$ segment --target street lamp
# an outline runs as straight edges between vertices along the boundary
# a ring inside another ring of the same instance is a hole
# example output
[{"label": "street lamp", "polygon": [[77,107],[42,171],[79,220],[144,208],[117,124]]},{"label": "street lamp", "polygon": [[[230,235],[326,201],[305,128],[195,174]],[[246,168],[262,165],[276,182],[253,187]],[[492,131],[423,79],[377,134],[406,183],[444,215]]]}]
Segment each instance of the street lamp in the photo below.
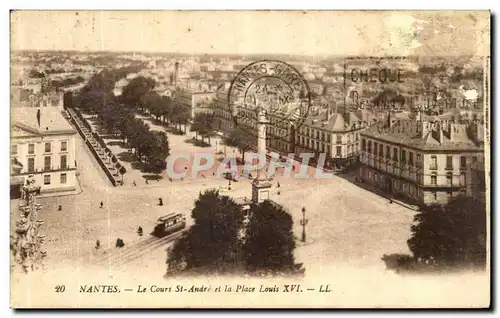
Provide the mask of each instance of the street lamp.
[{"label": "street lamp", "polygon": [[301,218],[300,223],[302,226],[302,242],[304,242],[306,241],[306,237],[305,226],[307,225],[308,221],[309,220],[305,218],[305,214],[306,210],[304,206],[302,209],[302,220]]}]

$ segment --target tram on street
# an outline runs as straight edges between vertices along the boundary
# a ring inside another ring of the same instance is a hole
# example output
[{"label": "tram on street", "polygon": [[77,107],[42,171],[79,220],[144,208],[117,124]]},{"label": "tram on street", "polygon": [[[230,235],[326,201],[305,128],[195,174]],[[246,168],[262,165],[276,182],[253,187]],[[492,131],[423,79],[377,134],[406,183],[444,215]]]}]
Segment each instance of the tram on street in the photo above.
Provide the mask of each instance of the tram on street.
[{"label": "tram on street", "polygon": [[183,230],[186,226],[186,219],[184,215],[180,213],[171,213],[161,217],[157,219],[155,228],[152,234],[157,237],[163,237],[174,233]]}]

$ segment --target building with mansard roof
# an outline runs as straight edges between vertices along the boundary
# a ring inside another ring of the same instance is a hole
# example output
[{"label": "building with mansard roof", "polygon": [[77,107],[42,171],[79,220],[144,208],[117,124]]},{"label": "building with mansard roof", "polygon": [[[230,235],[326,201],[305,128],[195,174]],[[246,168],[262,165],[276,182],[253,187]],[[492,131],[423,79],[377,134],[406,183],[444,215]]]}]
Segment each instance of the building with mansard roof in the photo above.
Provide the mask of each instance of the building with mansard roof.
[{"label": "building with mansard roof", "polygon": [[75,130],[69,123],[58,108],[48,107],[37,108],[33,107],[19,107],[11,109],[11,194],[17,193],[27,177],[32,175],[36,181],[36,184],[41,186],[41,192],[59,192],[75,190],[76,186]]},{"label": "building with mansard roof", "polygon": [[359,177],[364,181],[394,196],[402,197],[416,204],[424,205],[448,203],[449,199],[461,193],[465,194],[470,177],[468,166],[484,159],[484,121],[453,121],[435,118],[419,117],[413,120],[404,120],[396,121],[389,118],[387,122],[382,125],[374,125],[361,133],[361,148]]}]

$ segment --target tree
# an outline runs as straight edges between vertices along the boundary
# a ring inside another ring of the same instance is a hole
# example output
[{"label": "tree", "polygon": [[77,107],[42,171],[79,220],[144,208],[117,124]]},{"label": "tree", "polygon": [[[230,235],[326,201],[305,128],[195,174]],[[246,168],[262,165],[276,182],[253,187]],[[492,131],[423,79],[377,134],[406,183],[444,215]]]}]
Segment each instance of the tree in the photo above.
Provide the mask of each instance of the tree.
[{"label": "tree", "polygon": [[208,137],[209,139],[209,144],[210,142],[210,136],[214,134],[213,124],[214,122],[214,117],[212,114],[208,113],[199,113],[195,115],[195,116],[190,130],[195,132],[196,134],[196,139],[198,132],[202,137],[202,141],[204,141],[204,137]]},{"label": "tree", "polygon": [[28,77],[33,78],[45,78],[46,74],[42,72],[38,72],[37,70],[33,69],[31,70],[30,71]]},{"label": "tree", "polygon": [[121,181],[123,184],[123,176],[126,172],[126,168],[123,166],[120,167],[118,172],[120,173],[121,177]]},{"label": "tree", "polygon": [[123,89],[121,97],[123,104],[130,108],[144,108],[143,101],[143,97],[153,89],[155,85],[155,81],[153,79],[142,76],[138,76],[129,82]]},{"label": "tree", "polygon": [[65,92],[63,96],[63,106],[65,109],[68,108],[72,108],[73,106],[73,93],[70,91],[66,92]]},{"label": "tree", "polygon": [[156,92],[150,92],[145,95],[144,95],[142,99],[142,103],[146,109],[148,109],[150,113],[151,114],[155,116],[157,120],[165,111],[166,104],[165,106],[164,101]]},{"label": "tree", "polygon": [[189,109],[183,106],[178,103],[172,103],[171,105],[170,116],[170,120],[180,132],[182,132],[181,125],[184,125],[186,131],[186,126],[189,121],[190,117],[190,113]]},{"label": "tree", "polygon": [[238,125],[235,129],[233,129],[225,141],[226,145],[238,148],[242,154],[242,159],[244,162],[245,153],[252,148],[256,141],[255,140],[256,137],[246,132]]},{"label": "tree", "polygon": [[273,275],[282,274],[292,274],[301,272],[301,264],[295,264],[293,253],[295,247],[295,243],[292,230],[293,226],[293,221],[291,215],[281,206],[271,201],[267,200],[259,204],[251,206],[250,217],[245,236],[245,242],[243,248],[246,268],[249,273],[256,274],[269,274]]},{"label": "tree", "polygon": [[239,233],[243,225],[243,213],[240,206],[231,198],[227,196],[222,196],[215,190],[208,190],[199,195],[191,214],[194,223],[169,251],[167,260],[168,268],[167,275],[186,274],[228,274],[241,270],[241,243],[239,237]]},{"label": "tree", "polygon": [[408,241],[408,245],[415,259],[419,261],[441,267],[468,265],[484,266],[486,262],[486,214],[485,204],[474,198],[460,195],[454,198],[445,206],[436,205],[424,208],[414,219],[417,223],[411,227],[412,236]]}]

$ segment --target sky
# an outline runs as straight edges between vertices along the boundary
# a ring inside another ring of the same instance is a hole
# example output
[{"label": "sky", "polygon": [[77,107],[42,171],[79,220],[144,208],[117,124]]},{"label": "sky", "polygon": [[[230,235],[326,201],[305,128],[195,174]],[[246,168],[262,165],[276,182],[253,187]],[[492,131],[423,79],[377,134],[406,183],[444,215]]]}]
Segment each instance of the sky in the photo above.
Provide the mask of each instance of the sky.
[{"label": "sky", "polygon": [[283,54],[306,55],[369,55],[373,56],[422,54],[431,55],[484,55],[489,53],[489,12],[480,12],[370,11],[343,11],[186,11],[13,11],[11,15],[11,48],[15,50],[51,50],[165,52],[221,54]]}]

